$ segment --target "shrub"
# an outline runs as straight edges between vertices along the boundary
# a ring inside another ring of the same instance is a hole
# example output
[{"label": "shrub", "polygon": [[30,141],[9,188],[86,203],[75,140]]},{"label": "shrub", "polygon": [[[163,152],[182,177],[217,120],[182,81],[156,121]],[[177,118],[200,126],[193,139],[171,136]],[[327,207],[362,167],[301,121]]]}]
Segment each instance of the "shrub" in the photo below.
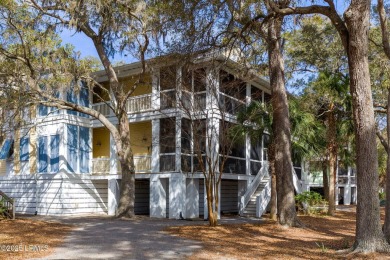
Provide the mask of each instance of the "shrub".
[{"label": "shrub", "polygon": [[304,212],[302,213],[310,215],[313,214],[321,214],[326,213],[327,209],[327,203],[322,197],[319,193],[311,191],[306,191],[295,196],[296,203],[299,211]]}]

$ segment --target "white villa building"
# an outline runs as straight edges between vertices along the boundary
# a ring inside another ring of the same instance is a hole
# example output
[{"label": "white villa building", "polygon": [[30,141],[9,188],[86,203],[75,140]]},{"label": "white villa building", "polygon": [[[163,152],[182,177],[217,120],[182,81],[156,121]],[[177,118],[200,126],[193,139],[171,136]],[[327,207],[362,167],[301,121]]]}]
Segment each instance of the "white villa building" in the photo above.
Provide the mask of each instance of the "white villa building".
[{"label": "white villa building", "polygon": [[[193,67],[185,69],[179,63],[167,65],[155,63],[151,65],[143,85],[137,87],[128,100],[127,107],[136,171],[135,212],[161,218],[191,218],[207,216],[203,174],[198,169],[194,148],[199,142],[208,147],[211,140],[214,144],[214,150],[219,148],[218,138],[205,136],[203,140],[195,140],[195,130],[191,128],[192,116],[196,113],[196,125],[203,125],[204,133],[213,128],[218,129],[225,120],[234,125],[236,121],[236,113],[254,99],[264,102],[270,100],[270,91],[268,82],[255,74],[246,72],[247,76],[240,78],[239,65],[222,52],[197,56],[193,63]],[[117,206],[122,172],[117,161],[115,147],[110,133],[98,120],[74,111],[58,110],[40,105],[31,109],[26,117],[26,125],[5,137],[0,150],[0,190],[16,199],[16,212],[46,215],[96,213],[114,215]],[[222,182],[220,186],[220,212],[253,215],[261,215],[268,203],[270,190],[264,141],[252,143],[248,137],[243,143],[232,148],[223,170]],[[98,110],[114,123],[118,121],[110,108],[110,100],[101,92],[99,98],[81,86],[80,91],[69,91],[60,97]],[[142,68],[139,62],[115,68],[121,83],[130,87]],[[103,71],[95,74],[96,79],[108,89],[107,79]]]},{"label": "white villa building", "polygon": [[[241,73],[239,64],[222,52],[212,55],[201,55],[192,61],[192,67],[186,67],[179,64],[152,63],[145,79],[145,83],[137,87],[128,100],[127,107],[131,140],[136,169],[135,213],[160,218],[188,218],[207,217],[204,178],[194,153],[196,146],[204,146],[204,157],[211,152],[219,155],[219,138],[209,134],[199,139],[199,133],[209,133],[210,129],[219,129],[224,122],[236,123],[236,113],[254,99],[263,102],[270,101],[270,88],[268,82],[254,73]],[[16,199],[16,212],[43,215],[56,215],[98,213],[114,215],[117,207],[121,177],[121,170],[117,162],[115,146],[109,131],[96,119],[74,111],[58,110],[40,105],[31,108],[24,116],[26,125],[6,135],[0,148],[0,190]],[[260,217],[266,209],[270,198],[270,180],[268,172],[265,137],[253,143],[248,136],[245,141],[232,147],[225,164],[220,187],[220,212]],[[94,96],[87,88],[81,87],[80,91],[69,91],[65,94],[60,94],[62,98],[98,110],[113,123],[118,122],[110,107],[110,101],[107,95],[96,90]],[[134,63],[115,68],[123,87],[131,87],[135,78],[141,71],[141,63]],[[313,187],[311,176],[301,175],[307,179],[300,181],[295,174],[294,179],[297,191]],[[96,80],[109,89],[106,74],[102,71],[95,74]],[[195,131],[194,125],[201,126],[201,131]],[[348,176],[347,184],[353,179]],[[345,187],[344,194],[350,191]]]}]

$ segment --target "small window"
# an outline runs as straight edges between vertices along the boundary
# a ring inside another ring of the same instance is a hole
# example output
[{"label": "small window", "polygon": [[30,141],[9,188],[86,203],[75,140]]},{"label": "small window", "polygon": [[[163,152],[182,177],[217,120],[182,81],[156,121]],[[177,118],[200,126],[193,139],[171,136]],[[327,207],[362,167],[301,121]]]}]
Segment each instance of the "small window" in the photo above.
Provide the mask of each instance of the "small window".
[{"label": "small window", "polygon": [[4,160],[9,158],[12,155],[13,141],[12,139],[9,139],[5,140],[2,147],[0,151],[0,159]]}]

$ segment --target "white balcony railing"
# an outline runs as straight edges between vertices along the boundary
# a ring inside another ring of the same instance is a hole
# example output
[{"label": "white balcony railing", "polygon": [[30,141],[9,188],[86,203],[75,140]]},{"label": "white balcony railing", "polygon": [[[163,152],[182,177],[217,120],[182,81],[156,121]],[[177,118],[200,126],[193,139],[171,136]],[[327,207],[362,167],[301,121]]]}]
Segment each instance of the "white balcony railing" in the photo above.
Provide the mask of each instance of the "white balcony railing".
[{"label": "white balcony railing", "polygon": [[[92,162],[92,174],[109,174],[110,172],[110,164],[111,160],[108,158],[94,158]],[[146,173],[151,171],[151,156],[134,156],[135,172],[138,173]],[[117,170],[118,174],[121,174],[121,169],[120,164],[121,163],[117,162]]]},{"label": "white balcony railing", "polygon": [[[126,104],[126,111],[129,113],[135,113],[148,111],[152,109],[151,94],[147,94],[145,95],[135,96],[129,98]],[[94,109],[106,116],[108,116],[112,114],[112,110],[109,106],[109,101],[107,102],[96,103],[92,105],[93,109]]]},{"label": "white balcony railing", "polygon": [[148,111],[152,109],[151,100],[151,94],[147,94],[145,95],[137,96],[129,98],[126,104],[126,109],[128,113],[132,113]]}]

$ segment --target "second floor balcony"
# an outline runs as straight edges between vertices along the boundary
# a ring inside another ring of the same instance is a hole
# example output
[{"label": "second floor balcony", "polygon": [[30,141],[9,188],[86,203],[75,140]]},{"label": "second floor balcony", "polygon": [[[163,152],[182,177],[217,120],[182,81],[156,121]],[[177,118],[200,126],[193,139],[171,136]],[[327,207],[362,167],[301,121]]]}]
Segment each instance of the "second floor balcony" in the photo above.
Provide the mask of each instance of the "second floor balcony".
[{"label": "second floor balcony", "polygon": [[[129,98],[126,104],[126,111],[129,113],[137,113],[151,111],[152,109],[152,94],[145,94],[143,95],[131,97]],[[114,115],[112,110],[110,107],[110,101],[106,102],[94,103],[92,106],[93,108],[101,113],[106,116]]]}]

